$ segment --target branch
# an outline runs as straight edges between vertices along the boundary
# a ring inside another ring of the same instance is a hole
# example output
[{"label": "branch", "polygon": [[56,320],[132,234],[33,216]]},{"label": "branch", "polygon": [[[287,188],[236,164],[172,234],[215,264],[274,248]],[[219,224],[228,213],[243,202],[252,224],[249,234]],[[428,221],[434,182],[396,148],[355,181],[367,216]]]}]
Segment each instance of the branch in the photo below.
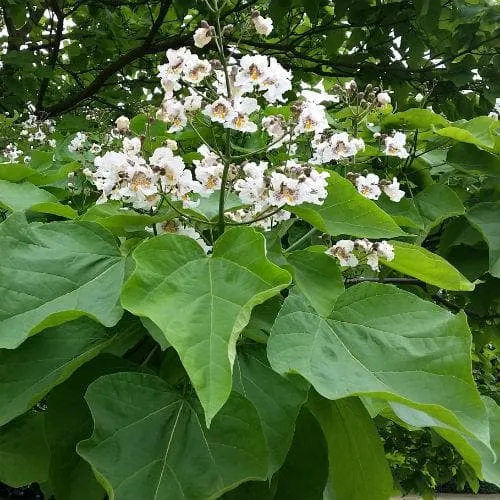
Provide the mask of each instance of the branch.
[{"label": "branch", "polygon": [[[60,46],[63,35],[65,15],[59,6],[57,0],[51,0],[50,3],[51,8],[57,19],[57,25],[51,54],[48,62],[48,66],[53,73],[59,56]],[[50,80],[50,77],[45,77],[41,82],[37,100],[36,108],[43,108],[43,101],[47,92]]]},{"label": "branch", "polygon": [[43,110],[47,116],[55,116],[68,111],[74,108],[97,93],[107,80],[126,66],[136,60],[147,54],[155,53],[168,48],[175,48],[184,44],[187,37],[183,37],[173,36],[162,42],[157,44],[152,43],[161,26],[173,0],[163,0],[161,6],[159,14],[156,20],[153,24],[149,33],[142,45],[133,49],[126,53],[103,69],[89,85],[78,93],[67,98]]}]

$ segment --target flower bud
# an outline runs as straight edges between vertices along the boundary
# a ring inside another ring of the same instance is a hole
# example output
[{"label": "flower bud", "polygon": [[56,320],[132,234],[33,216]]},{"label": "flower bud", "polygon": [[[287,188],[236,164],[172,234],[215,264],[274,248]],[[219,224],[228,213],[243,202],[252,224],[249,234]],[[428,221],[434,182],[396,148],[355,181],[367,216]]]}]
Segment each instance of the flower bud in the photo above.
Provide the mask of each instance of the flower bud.
[{"label": "flower bud", "polygon": [[117,130],[121,133],[125,133],[129,131],[130,123],[130,119],[123,115],[116,119],[115,124]]}]

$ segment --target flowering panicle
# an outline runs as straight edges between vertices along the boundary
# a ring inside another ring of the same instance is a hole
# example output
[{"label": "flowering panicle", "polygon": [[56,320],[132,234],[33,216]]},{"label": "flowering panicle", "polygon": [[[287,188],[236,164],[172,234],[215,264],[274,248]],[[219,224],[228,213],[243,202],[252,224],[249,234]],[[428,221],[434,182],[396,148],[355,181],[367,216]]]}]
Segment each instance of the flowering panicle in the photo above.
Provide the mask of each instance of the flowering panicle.
[{"label": "flowering panicle", "polygon": [[393,202],[399,202],[404,197],[405,192],[400,189],[400,184],[395,176],[392,181],[382,180],[381,181],[378,175],[371,173],[367,173],[364,175],[348,172],[347,177],[352,180],[360,194],[369,199],[378,200],[383,191]]},{"label": "flowering panicle", "polygon": [[[392,261],[394,258],[394,247],[386,241],[372,242],[366,239],[358,239],[356,240],[339,240],[331,247],[325,251],[326,254],[336,257],[342,267],[355,267],[360,263],[359,256],[364,254],[368,266],[374,271],[379,271],[379,258],[383,258],[387,261]],[[355,250],[358,255],[354,254]]]}]

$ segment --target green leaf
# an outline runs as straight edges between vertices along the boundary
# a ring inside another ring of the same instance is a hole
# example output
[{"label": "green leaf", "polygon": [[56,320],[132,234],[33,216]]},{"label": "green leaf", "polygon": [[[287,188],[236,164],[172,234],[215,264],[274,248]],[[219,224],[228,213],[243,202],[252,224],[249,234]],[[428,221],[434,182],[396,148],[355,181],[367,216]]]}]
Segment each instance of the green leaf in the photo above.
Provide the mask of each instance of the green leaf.
[{"label": "green leaf", "polygon": [[144,374],[122,373],[101,377],[90,386],[86,394],[86,398],[92,413],[95,429],[92,438],[78,444],[78,453],[92,465],[110,498],[117,500],[152,500],[162,498],[193,500],[214,499],[244,481],[254,479],[261,480],[265,479],[268,467],[266,445],[257,413],[249,402],[235,393],[214,419],[208,431],[200,417],[201,412],[196,402],[171,391],[166,383],[159,378]]},{"label": "green leaf", "polygon": [[56,327],[47,329],[43,333],[29,339],[16,350],[0,349],[0,374],[1,398],[0,425],[6,423],[31,408],[55,385],[61,382],[70,375],[72,371],[98,352],[110,339],[110,333],[98,324],[86,318],[81,318]]},{"label": "green leaf", "polygon": [[269,465],[268,476],[271,477],[281,466],[286,456],[292,441],[296,419],[300,409],[307,397],[308,385],[298,377],[294,379],[284,378],[271,369],[265,355],[265,350],[260,347],[245,346],[240,349],[235,363],[234,376],[234,390],[249,400],[255,408],[259,416],[267,445],[269,457]]},{"label": "green leaf", "polygon": [[282,467],[276,475],[277,490],[273,500],[323,500],[323,494],[328,476],[328,451],[324,437],[316,419],[304,408],[300,413],[296,425],[296,429],[291,448]]},{"label": "green leaf", "polygon": [[491,118],[482,116],[475,118],[460,125],[455,125],[437,130],[437,134],[442,135],[440,136],[451,138],[457,141],[472,144],[484,148],[494,148],[495,144],[495,140],[492,131],[492,126],[495,122]]},{"label": "green leaf", "polygon": [[465,433],[489,447],[489,432],[486,411],[475,386],[471,371],[471,337],[464,313],[454,315],[438,306],[390,285],[363,283],[349,289],[337,299],[334,311],[329,319],[321,318],[300,296],[293,294],[288,297],[275,323],[268,344],[268,356],[271,365],[279,374],[298,373],[308,380],[321,395],[332,400],[353,396],[367,396],[400,403],[437,419],[459,433]]},{"label": "green leaf", "polygon": [[350,182],[335,172],[331,171],[328,181],[328,195],[322,206],[306,203],[299,206],[289,207],[288,209],[311,224],[318,229],[333,236],[345,234],[357,237],[376,238],[390,238],[400,236],[404,234],[391,217],[382,210],[372,201],[362,196]]},{"label": "green leaf", "polygon": [[30,210],[35,212],[48,213],[61,216],[72,219],[77,216],[77,212],[70,207],[60,204],[54,195],[27,182],[18,184],[2,180],[0,180],[0,203],[13,212]]},{"label": "green leaf", "polygon": [[443,289],[461,291],[470,291],[474,289],[474,284],[472,283],[447,261],[438,255],[430,252],[422,247],[399,241],[392,241],[391,243],[394,247],[395,258],[391,261],[382,260],[384,265],[399,272],[413,277]]},{"label": "green leaf", "polygon": [[436,226],[446,219],[455,216],[463,215],[465,211],[463,204],[455,192],[450,188],[443,184],[433,184],[417,194],[415,199],[420,215],[425,219],[424,228],[425,234],[428,234],[432,228]]},{"label": "green leaf", "polygon": [[337,297],[344,292],[344,286],[340,269],[336,261],[328,256],[324,253],[325,247],[319,247],[316,249],[312,249],[297,251],[287,255],[287,260],[290,265],[295,283],[299,289],[310,302],[319,314],[323,316],[328,316],[331,312]]},{"label": "green leaf", "polygon": [[49,480],[54,491],[54,497],[66,500],[103,500],[105,492],[96,479],[90,465],[77,454],[76,447],[78,442],[91,436],[93,429],[92,415],[83,397],[90,383],[104,375],[122,371],[134,371],[134,366],[124,360],[110,355],[100,355],[80,368],[66,381],[51,391],[47,398],[47,410],[45,416],[45,437],[50,450]]},{"label": "green leaf", "polygon": [[496,177],[500,176],[500,157],[483,150],[479,149],[475,145],[465,143],[461,143],[454,146],[448,151],[446,161],[450,165],[460,172],[464,172],[470,175],[483,174]]},{"label": "green leaf", "polygon": [[115,325],[123,313],[118,301],[124,272],[124,261],[112,235],[99,225],[82,222],[56,222],[45,224],[29,224],[21,214],[14,214],[0,225],[0,243],[3,253],[0,265],[2,296],[2,307],[0,311],[0,348],[14,349],[28,337],[48,327],[57,325],[85,314],[109,327]]},{"label": "green leaf", "polygon": [[92,206],[81,216],[80,220],[94,222],[101,225],[117,235],[124,236],[127,232],[140,231],[146,227],[173,217],[174,213],[160,211],[161,212],[152,216],[139,213],[132,209],[124,208],[120,202],[114,201],[110,201],[106,203]]},{"label": "green leaf", "polygon": [[380,437],[372,420],[359,398],[348,398],[335,401],[330,401],[313,392],[309,399],[308,406],[318,421],[323,431],[328,446],[329,466],[329,482],[335,493],[334,498],[354,500],[387,500],[391,496],[393,489],[393,479]]},{"label": "green leaf", "polygon": [[264,236],[250,228],[235,228],[228,231],[216,241],[212,257],[206,257],[200,246],[193,240],[184,236],[169,234],[150,239],[137,247],[133,255],[137,268],[124,286],[122,298],[123,307],[137,315],[148,317],[162,330],[167,340],[177,351],[204,408],[208,424],[227,399],[231,391],[232,366],[234,362],[236,342],[240,333],[248,322],[252,308],[275,295],[290,283],[289,274],[266,259]]},{"label": "green leaf", "polygon": [[402,112],[395,113],[384,118],[381,124],[383,130],[396,129],[402,129],[411,130],[415,129],[424,130],[428,130],[434,127],[445,127],[450,123],[444,117],[429,110],[417,108],[413,108]]},{"label": "green leaf", "polygon": [[40,412],[29,412],[19,417],[8,424],[0,428],[0,481],[12,487],[21,487],[36,482],[42,482],[47,481],[49,460],[49,451],[45,442],[43,429],[44,421],[44,415]]},{"label": "green leaf", "polygon": [[0,163],[0,179],[8,181],[17,182],[28,178],[36,174],[36,170],[33,169],[24,164],[20,163]]},{"label": "green leaf", "polygon": [[15,350],[0,349],[0,426],[33,407],[38,402],[55,386],[67,379],[76,369],[94,357],[119,339],[129,336],[137,330],[135,323],[120,324],[113,329],[106,329],[88,318],[84,317],[46,330],[27,340]]},{"label": "green leaf", "polygon": [[474,206],[467,212],[466,216],[469,221],[484,237],[488,243],[489,251],[489,270],[490,274],[496,277],[500,277],[500,202],[488,202],[484,203],[480,203]]}]

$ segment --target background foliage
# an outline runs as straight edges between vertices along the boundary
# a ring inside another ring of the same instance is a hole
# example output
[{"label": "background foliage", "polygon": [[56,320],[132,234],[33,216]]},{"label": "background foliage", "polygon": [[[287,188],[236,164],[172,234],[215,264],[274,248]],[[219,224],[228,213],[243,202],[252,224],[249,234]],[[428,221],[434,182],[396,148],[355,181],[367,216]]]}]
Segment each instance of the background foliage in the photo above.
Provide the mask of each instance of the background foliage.
[{"label": "background foliage", "polygon": [[[35,1],[1,0],[0,151],[13,141],[32,159],[26,164],[0,164],[1,247],[9,262],[1,266],[1,286],[7,290],[0,312],[0,452],[15,459],[0,464],[0,479],[14,487],[37,481],[57,499],[101,499],[104,493],[89,464],[98,469],[117,495],[145,496],[151,477],[162,480],[162,469],[140,469],[162,456],[166,435],[176,458],[189,451],[205,474],[197,484],[190,469],[177,470],[177,489],[160,492],[170,497],[209,498],[301,498],[321,498],[327,478],[344,478],[342,496],[349,499],[351,485],[356,483],[356,464],[348,464],[352,475],[336,465],[331,439],[340,447],[349,431],[339,432],[338,424],[347,416],[357,425],[351,433],[368,435],[374,444],[366,461],[376,463],[385,452],[397,488],[428,493],[454,476],[458,484],[479,488],[478,469],[469,464],[476,451],[460,446],[463,436],[455,435],[455,450],[429,422],[421,430],[417,413],[402,415],[395,404],[412,396],[386,381],[392,404],[377,408],[368,377],[363,388],[347,388],[331,406],[314,393],[305,408],[307,386],[279,377],[268,364],[259,341],[266,340],[285,294],[266,300],[289,283],[288,271],[307,302],[290,295],[273,329],[268,354],[273,369],[284,374],[290,367],[304,376],[325,397],[329,382],[301,362],[301,346],[284,341],[290,304],[343,343],[347,324],[354,323],[367,339],[378,303],[373,283],[351,288],[364,278],[354,273],[343,275],[313,247],[326,241],[308,233],[312,227],[331,236],[398,237],[407,232],[414,240],[395,242],[397,259],[388,263],[381,277],[410,293],[393,298],[410,311],[425,298],[431,332],[444,328],[442,310],[465,311],[472,334],[474,378],[481,394],[500,404],[498,347],[500,326],[500,139],[498,123],[487,117],[500,93],[500,8],[495,1],[361,0],[356,2],[311,0],[229,1],[222,20],[234,26],[228,36],[245,53],[255,50],[276,57],[301,80],[315,83],[322,76],[329,87],[355,77],[360,89],[371,83],[391,90],[396,108],[372,116],[374,129],[360,127],[359,134],[368,139],[376,131],[404,130],[413,143],[411,159],[400,166],[375,156],[359,167],[402,175],[410,195],[398,206],[380,200],[377,207],[358,196],[341,171],[330,177],[331,200],[315,210],[298,206],[295,212],[303,221],[267,238],[268,260],[263,257],[262,241],[248,233],[228,232],[225,239],[248,238],[261,273],[241,272],[227,298],[237,295],[240,283],[250,284],[254,303],[239,297],[249,310],[259,303],[238,344],[237,371],[221,368],[222,391],[201,396],[205,415],[188,382],[188,374],[196,387],[198,360],[182,365],[171,344],[181,356],[193,347],[181,343],[161,321],[158,303],[141,301],[140,280],[153,287],[155,271],[166,274],[187,264],[167,261],[163,270],[147,259],[171,243],[151,240],[130,256],[145,226],[157,221],[151,214],[123,214],[116,205],[93,206],[96,197],[84,183],[68,189],[67,173],[78,172],[92,159],[67,152],[67,145],[77,131],[89,131],[97,143],[118,115],[133,116],[131,131],[145,138],[144,148],[151,151],[169,137],[164,126],[149,119],[162,100],[155,73],[168,48],[193,47],[192,36],[201,20],[212,16],[203,1],[61,0]],[[57,118],[56,148],[29,143],[20,134],[30,101],[40,119]],[[252,6],[273,17],[275,29],[268,39],[253,37],[246,27]],[[388,495],[394,487],[388,468],[381,464],[367,484]],[[111,450],[119,448],[133,454],[145,449],[130,471],[116,469]],[[217,363],[236,341],[231,334],[238,316],[218,318],[227,326],[221,351],[212,352]],[[184,242],[178,253],[192,256],[192,271],[197,277],[209,271],[191,242]],[[43,304],[29,294],[33,275],[45,274]],[[336,127],[358,127],[334,105],[329,114]],[[449,359],[467,333],[434,347]],[[250,481],[227,493],[242,478],[230,465],[243,460]],[[350,317],[359,293],[372,309]],[[223,453],[215,446],[222,435],[239,453]],[[128,476],[144,473],[138,493],[126,481]],[[467,359],[456,359],[455,376],[465,378]],[[292,352],[285,358],[272,355],[281,340]],[[141,432],[146,413],[163,416]],[[373,352],[362,362],[369,373],[376,372]],[[185,135],[185,159],[198,139]],[[260,143],[239,143],[242,153],[260,148]],[[208,431],[204,425],[232,394]],[[116,434],[106,456],[99,443]],[[349,209],[366,214],[354,227]],[[239,261],[223,248],[215,259]],[[308,465],[299,460],[313,449],[316,460]],[[121,405],[130,403],[136,413],[121,414]],[[453,420],[452,412],[435,413],[432,417]],[[129,312],[154,320],[157,325],[136,319]],[[120,301],[120,288],[125,278],[131,278]],[[339,217],[336,195],[346,207]],[[275,473],[271,486],[259,481]],[[222,271],[214,283],[229,281]],[[152,428],[154,440],[142,442]],[[118,247],[115,236],[127,241]],[[375,430],[383,437],[383,450]]]}]

